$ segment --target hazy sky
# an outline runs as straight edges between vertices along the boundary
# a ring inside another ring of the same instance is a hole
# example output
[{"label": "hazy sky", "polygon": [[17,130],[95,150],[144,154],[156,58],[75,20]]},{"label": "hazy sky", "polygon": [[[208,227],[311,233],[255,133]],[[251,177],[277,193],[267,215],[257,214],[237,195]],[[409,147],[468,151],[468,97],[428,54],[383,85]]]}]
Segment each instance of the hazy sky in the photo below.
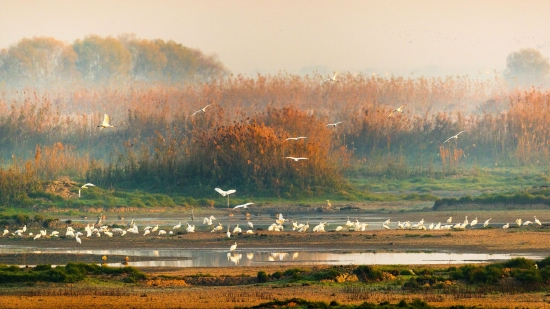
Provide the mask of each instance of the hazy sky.
[{"label": "hazy sky", "polygon": [[1,0],[0,5],[0,48],[6,48],[22,39],[37,36],[48,36],[70,43],[87,35],[116,36],[126,33],[134,33],[138,38],[173,40],[186,46],[199,49],[208,54],[216,54],[231,72],[245,74],[286,72],[300,74],[316,69],[323,72],[341,71],[400,75],[445,74],[467,74],[471,76],[505,69],[507,55],[522,48],[535,47],[546,57],[550,57],[550,1],[463,0],[407,1],[382,0],[376,1],[308,0],[221,0],[217,1],[159,0],[95,0],[89,1],[67,0]]}]

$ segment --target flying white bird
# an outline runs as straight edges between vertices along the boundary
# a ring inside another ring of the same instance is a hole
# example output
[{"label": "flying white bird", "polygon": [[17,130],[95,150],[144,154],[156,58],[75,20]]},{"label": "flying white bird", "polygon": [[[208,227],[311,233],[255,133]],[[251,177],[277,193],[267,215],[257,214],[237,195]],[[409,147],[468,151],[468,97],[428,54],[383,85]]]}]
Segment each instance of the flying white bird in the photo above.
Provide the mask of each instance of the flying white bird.
[{"label": "flying white bird", "polygon": [[98,127],[100,127],[100,130],[106,128],[115,127],[117,126],[110,125],[109,122],[109,118],[108,114],[104,114],[104,119],[102,124],[97,126]]},{"label": "flying white bird", "polygon": [[305,139],[308,137],[301,136],[299,137],[291,137],[284,139],[287,140],[294,140]]},{"label": "flying white bird", "polygon": [[458,136],[462,133],[466,131],[464,130],[455,135],[450,137],[446,140],[442,143],[444,143],[452,139],[458,139]]},{"label": "flying white bird", "polygon": [[406,105],[408,104],[404,104],[402,105],[398,108],[392,111],[387,117],[389,117],[393,115],[393,113],[398,112],[404,113],[403,112],[402,108]]},{"label": "flying white bird", "polygon": [[332,78],[330,78],[323,80],[323,83],[328,81],[331,82],[338,82],[340,81],[336,79],[336,78],[339,73],[340,72],[336,72]]},{"label": "flying white bird", "polygon": [[215,188],[216,191],[223,196],[227,196],[231,194],[236,192],[236,190],[230,189],[232,190],[225,191],[219,188]]},{"label": "flying white bird", "polygon": [[340,124],[344,122],[345,121],[339,121],[339,122],[327,124],[326,126],[329,127],[335,127]]},{"label": "flying white bird", "polygon": [[233,189],[225,191],[219,188],[215,188],[215,192],[216,191],[223,196],[227,196],[227,207],[229,207],[229,195],[234,193],[237,191]]},{"label": "flying white bird", "polygon": [[80,187],[79,192],[79,197],[81,197],[81,189],[86,189],[88,187],[96,186],[95,185],[91,183],[88,183],[84,184],[84,185]]},{"label": "flying white bird", "polygon": [[202,112],[205,113],[206,108],[210,106],[211,105],[213,104],[209,104],[204,107],[194,112],[191,116],[193,116],[198,113]]},{"label": "flying white bird", "polygon": [[294,160],[296,162],[298,162],[300,160],[308,160],[308,158],[302,157],[284,157],[286,158]]},{"label": "flying white bird", "polygon": [[253,204],[255,203],[250,202],[248,203],[247,203],[235,206],[234,208],[233,206],[233,209],[242,208],[248,208],[248,206]]}]

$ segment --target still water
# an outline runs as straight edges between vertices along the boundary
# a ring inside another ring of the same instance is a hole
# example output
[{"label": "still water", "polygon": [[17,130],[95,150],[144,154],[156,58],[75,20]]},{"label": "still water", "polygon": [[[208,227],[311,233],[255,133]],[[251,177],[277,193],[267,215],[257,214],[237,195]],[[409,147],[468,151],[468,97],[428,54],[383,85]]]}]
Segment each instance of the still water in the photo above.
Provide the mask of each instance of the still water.
[{"label": "still water", "polygon": [[[53,248],[41,249],[31,247],[9,246],[0,246],[0,254],[17,255],[26,254],[50,256],[60,254],[64,255],[129,256],[129,265],[139,267],[218,267],[241,266],[257,266],[275,264],[328,265],[357,265],[362,264],[371,265],[458,264],[480,263],[506,260],[516,257],[523,257],[536,260],[542,260],[545,256],[522,254],[494,254],[472,253],[424,252],[400,252],[346,251],[331,250],[327,251],[305,251],[301,249],[272,250],[268,249],[238,249],[229,253],[227,249],[201,250],[177,250],[171,249],[149,250],[138,249],[122,250],[86,250]],[[122,263],[106,263],[110,266],[120,266]],[[44,261],[44,264],[55,264],[55,261]]]}]

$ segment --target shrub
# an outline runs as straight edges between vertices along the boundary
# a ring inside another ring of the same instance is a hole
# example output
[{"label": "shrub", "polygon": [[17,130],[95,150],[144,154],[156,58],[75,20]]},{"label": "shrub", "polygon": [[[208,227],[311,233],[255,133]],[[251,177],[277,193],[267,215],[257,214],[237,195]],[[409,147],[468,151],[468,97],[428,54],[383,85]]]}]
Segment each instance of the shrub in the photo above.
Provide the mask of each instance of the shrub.
[{"label": "shrub", "polygon": [[358,277],[360,280],[365,281],[380,281],[383,279],[383,275],[382,271],[379,270],[374,267],[366,265],[362,265],[357,267],[354,271],[354,272]]},{"label": "shrub", "polygon": [[268,276],[266,272],[264,271],[259,271],[257,274],[257,279],[259,283],[262,283],[267,282],[268,278]]}]

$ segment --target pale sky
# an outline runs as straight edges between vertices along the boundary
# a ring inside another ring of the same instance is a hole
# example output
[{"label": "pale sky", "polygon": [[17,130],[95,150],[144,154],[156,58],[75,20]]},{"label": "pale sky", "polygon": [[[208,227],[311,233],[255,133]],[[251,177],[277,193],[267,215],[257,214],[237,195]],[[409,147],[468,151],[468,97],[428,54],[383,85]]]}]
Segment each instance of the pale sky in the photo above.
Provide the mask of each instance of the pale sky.
[{"label": "pale sky", "polygon": [[173,40],[186,46],[199,49],[207,54],[216,54],[232,73],[253,75],[257,72],[273,74],[284,72],[295,74],[309,73],[315,69],[324,73],[338,71],[401,75],[405,76],[467,74],[473,77],[479,73],[502,71],[506,65],[506,57],[512,52],[525,48],[537,48],[546,58],[550,57],[550,1],[482,0],[436,0],[432,1],[396,0],[365,1],[345,0],[180,0],[80,0],[1,0],[0,5],[0,49],[6,48],[24,38],[47,36],[71,43],[90,34],[115,37],[121,34],[133,33],[139,38]]}]

